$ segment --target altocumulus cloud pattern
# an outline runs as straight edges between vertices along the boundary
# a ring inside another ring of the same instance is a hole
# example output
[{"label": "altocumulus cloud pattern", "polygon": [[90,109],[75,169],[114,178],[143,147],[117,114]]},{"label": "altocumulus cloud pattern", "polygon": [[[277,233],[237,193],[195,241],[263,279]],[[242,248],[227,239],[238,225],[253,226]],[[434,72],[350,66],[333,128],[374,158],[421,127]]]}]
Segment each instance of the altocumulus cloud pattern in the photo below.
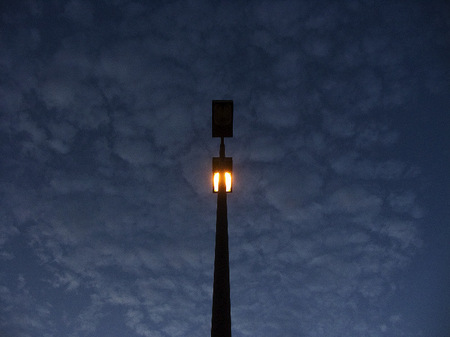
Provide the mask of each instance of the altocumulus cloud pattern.
[{"label": "altocumulus cloud pattern", "polygon": [[234,163],[234,191],[228,198],[232,330],[235,337],[266,336],[318,337],[349,336],[393,337],[448,336],[450,239],[448,206],[449,128],[449,2],[333,1],[57,1],[2,1],[0,15],[0,335],[5,337],[208,336],[210,332],[214,251],[215,197],[211,192],[211,156],[217,156],[218,141],[211,138],[211,99],[234,99],[234,138],[226,142]]}]

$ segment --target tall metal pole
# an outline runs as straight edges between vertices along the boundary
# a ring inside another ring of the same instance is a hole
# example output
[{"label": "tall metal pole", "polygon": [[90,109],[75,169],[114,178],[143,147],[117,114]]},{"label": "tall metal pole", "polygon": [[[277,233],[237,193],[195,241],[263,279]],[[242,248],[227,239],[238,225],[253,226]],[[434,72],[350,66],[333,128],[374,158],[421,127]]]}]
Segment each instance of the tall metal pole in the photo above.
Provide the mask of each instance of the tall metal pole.
[{"label": "tall metal pole", "polygon": [[[213,297],[212,318],[211,337],[231,337],[231,320],[230,297],[229,266],[228,233],[227,208],[227,196],[225,184],[225,179],[221,178],[219,181],[219,189],[217,201],[216,227],[215,250],[214,274]],[[225,153],[224,138],[221,136],[220,154],[220,158],[225,158]]]},{"label": "tall metal pole", "polygon": [[233,137],[233,100],[212,100],[212,137],[220,137],[221,141],[219,157],[213,157],[213,172],[214,182],[213,191],[218,193],[217,200],[216,227],[214,272],[213,297],[211,332],[211,337],[231,337],[231,319],[230,296],[229,263],[228,234],[227,205],[227,193],[232,192],[232,157],[225,157],[225,152],[224,137]]}]

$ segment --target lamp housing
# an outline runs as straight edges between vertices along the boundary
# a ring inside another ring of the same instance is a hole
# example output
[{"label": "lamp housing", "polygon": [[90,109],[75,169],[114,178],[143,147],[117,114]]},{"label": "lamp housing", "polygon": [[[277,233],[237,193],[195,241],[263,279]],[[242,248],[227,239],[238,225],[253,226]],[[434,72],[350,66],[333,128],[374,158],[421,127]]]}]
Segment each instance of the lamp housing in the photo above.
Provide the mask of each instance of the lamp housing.
[{"label": "lamp housing", "polygon": [[213,193],[218,193],[222,186],[226,187],[225,188],[225,193],[232,193],[232,157],[213,157],[212,165],[213,177]]}]

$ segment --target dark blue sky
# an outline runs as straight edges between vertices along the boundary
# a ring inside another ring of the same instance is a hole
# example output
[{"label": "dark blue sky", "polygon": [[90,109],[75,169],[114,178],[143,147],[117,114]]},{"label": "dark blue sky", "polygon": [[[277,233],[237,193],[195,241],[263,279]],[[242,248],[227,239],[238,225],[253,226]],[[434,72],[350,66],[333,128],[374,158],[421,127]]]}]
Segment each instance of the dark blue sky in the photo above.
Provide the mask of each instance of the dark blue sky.
[{"label": "dark blue sky", "polygon": [[219,141],[211,138],[211,100],[234,99],[234,138],[226,141],[227,153],[234,161],[234,187],[228,198],[230,250],[232,336],[377,337],[448,337],[450,308],[449,149],[450,5],[445,1],[152,1],[3,1],[0,10],[0,337],[210,336],[216,196],[211,193],[211,157],[218,155]]}]

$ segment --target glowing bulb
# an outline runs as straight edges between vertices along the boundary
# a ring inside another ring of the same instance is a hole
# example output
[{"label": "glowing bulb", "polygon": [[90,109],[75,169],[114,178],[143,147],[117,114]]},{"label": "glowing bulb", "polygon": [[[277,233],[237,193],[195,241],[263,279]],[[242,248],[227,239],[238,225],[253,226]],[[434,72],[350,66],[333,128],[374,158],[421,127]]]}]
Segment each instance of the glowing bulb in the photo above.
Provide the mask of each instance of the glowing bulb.
[{"label": "glowing bulb", "polygon": [[213,176],[212,182],[213,186],[212,187],[213,193],[218,193],[219,191],[227,193],[232,193],[232,157],[213,157],[212,166],[212,170]]},{"label": "glowing bulb", "polygon": [[219,190],[219,179],[220,175],[219,172],[215,172],[213,178],[213,182],[214,192],[218,192]]},{"label": "glowing bulb", "polygon": [[225,178],[226,192],[231,192],[232,181],[231,178],[231,173],[227,172],[225,172]]}]

